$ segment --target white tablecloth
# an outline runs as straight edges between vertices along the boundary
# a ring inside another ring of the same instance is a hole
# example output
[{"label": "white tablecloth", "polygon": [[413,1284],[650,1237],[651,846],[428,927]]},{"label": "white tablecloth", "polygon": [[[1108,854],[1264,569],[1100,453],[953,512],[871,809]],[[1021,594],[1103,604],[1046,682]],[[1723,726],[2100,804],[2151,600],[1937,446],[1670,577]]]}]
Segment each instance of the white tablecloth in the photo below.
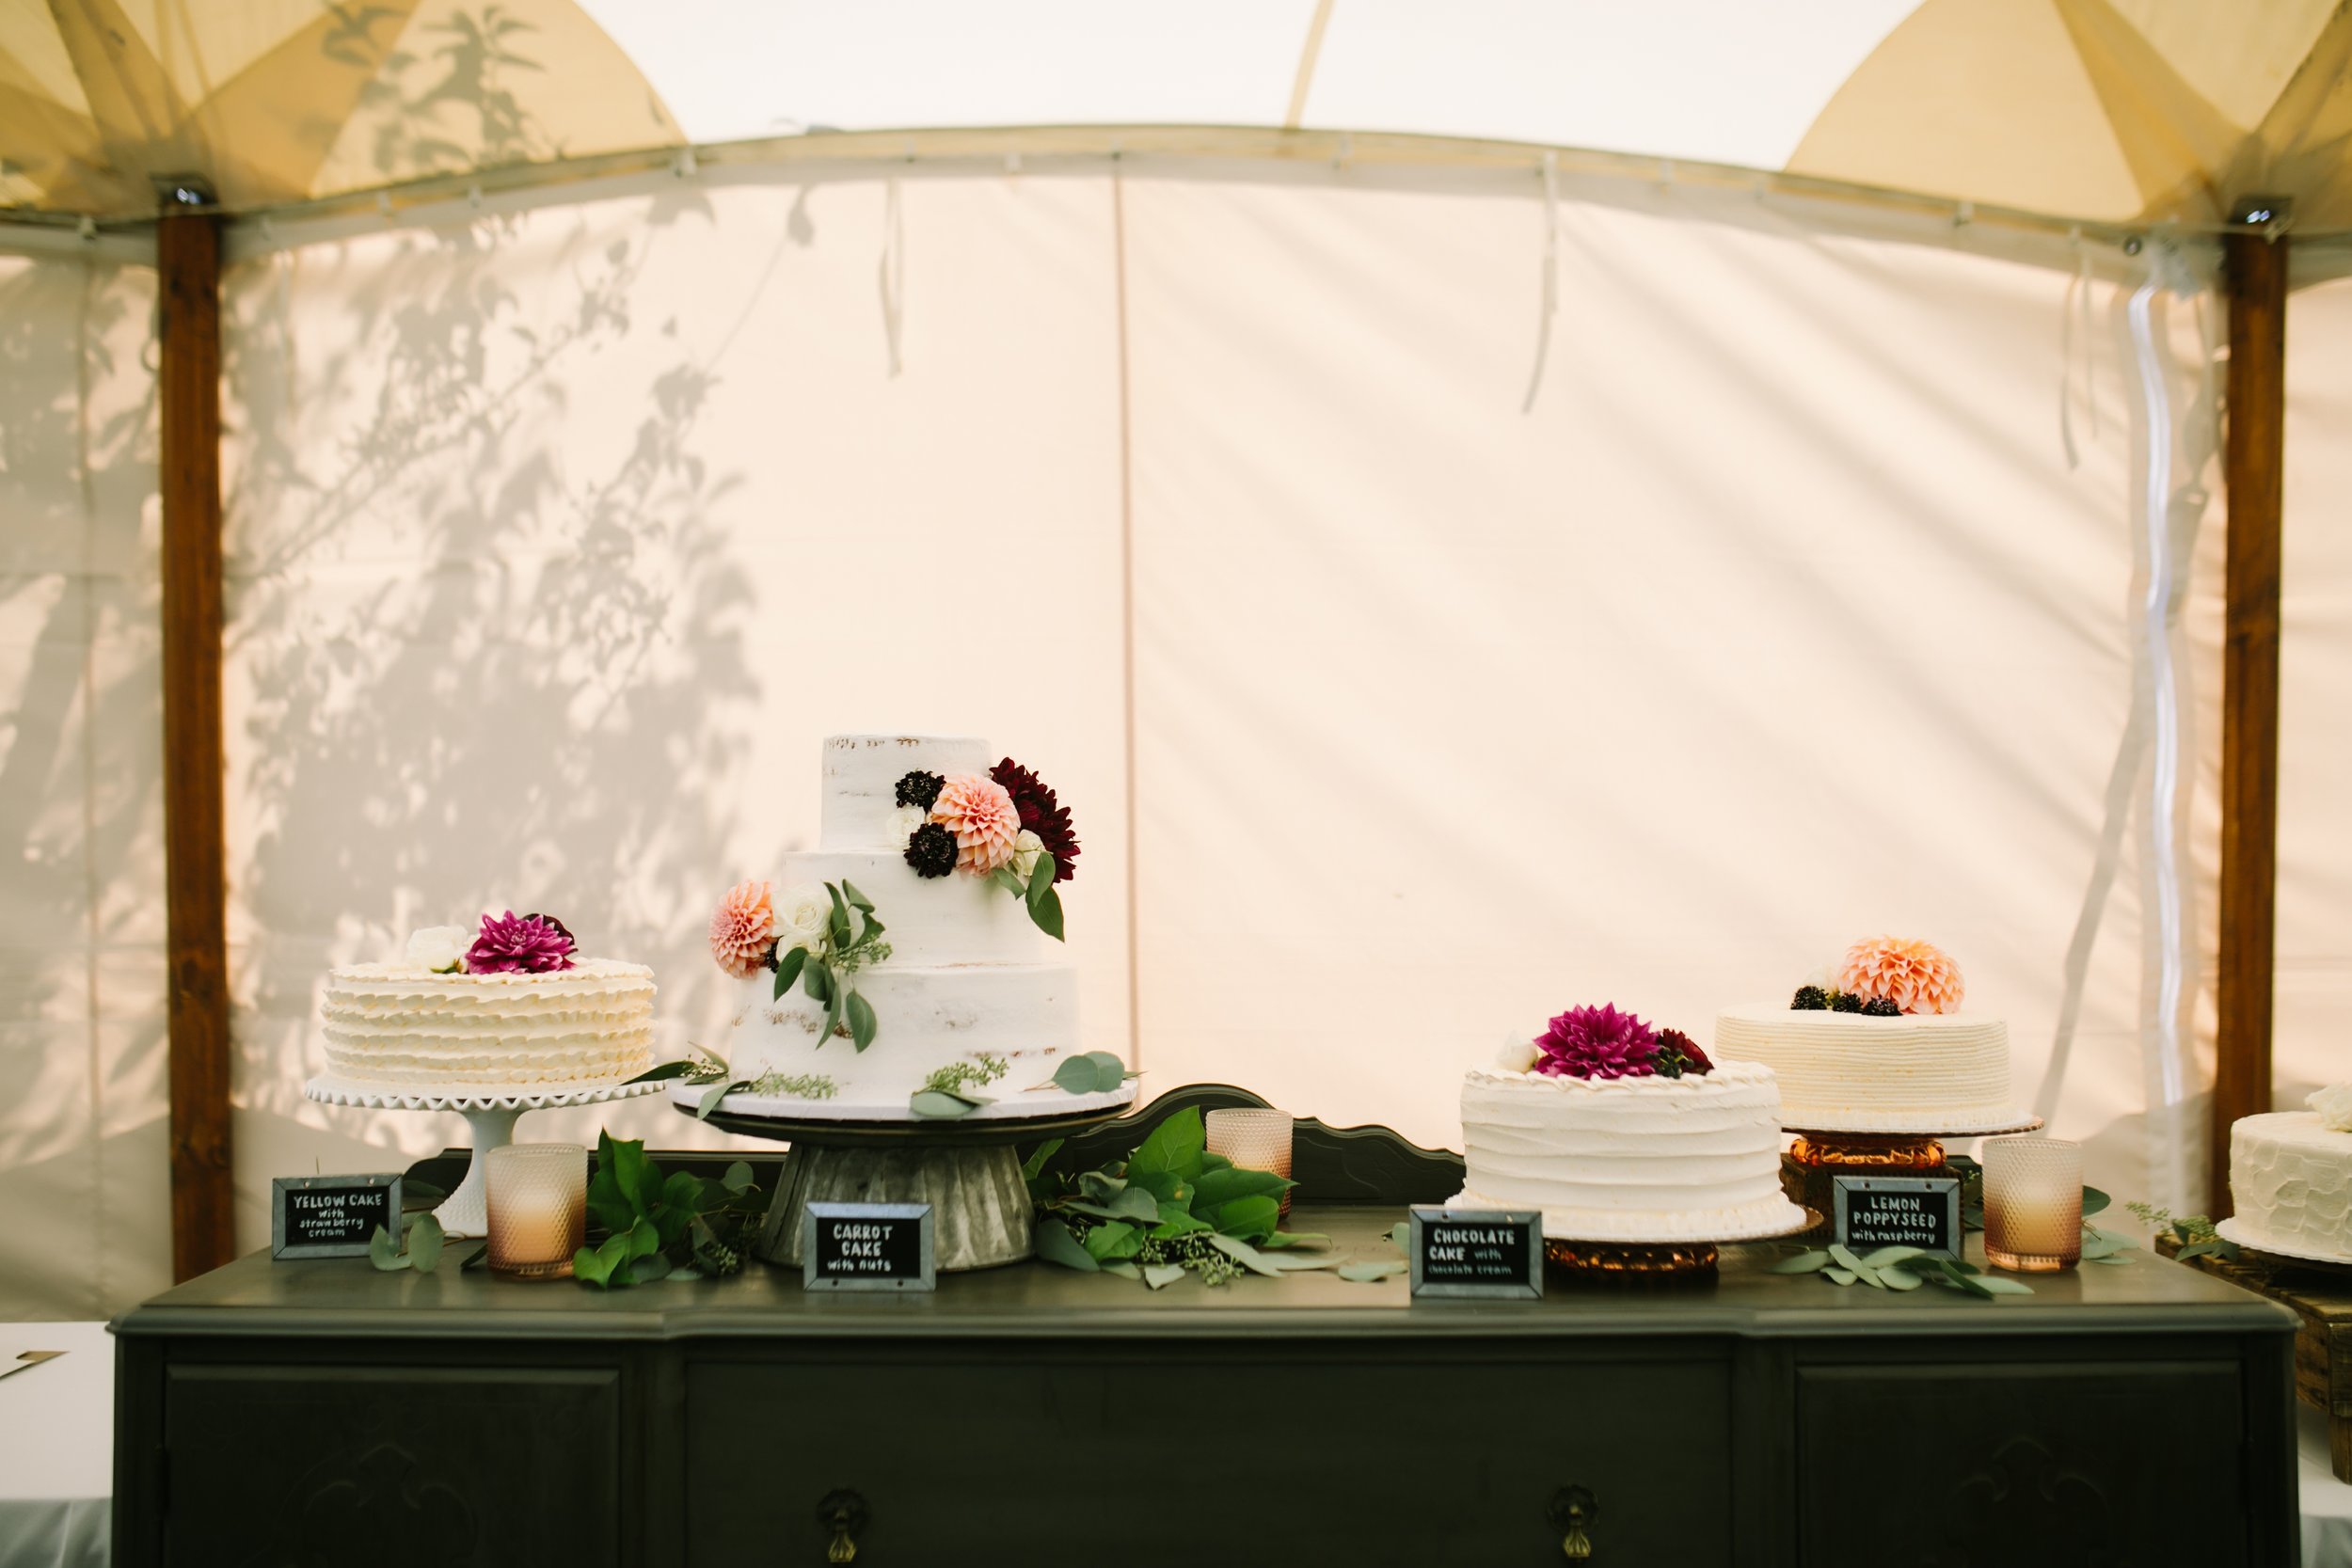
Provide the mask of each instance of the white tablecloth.
[{"label": "white tablecloth", "polygon": [[102,1323],[0,1324],[0,1361],[12,1361],[23,1349],[62,1351],[64,1354],[0,1378],[0,1568],[105,1568],[110,1555],[114,1346]]}]

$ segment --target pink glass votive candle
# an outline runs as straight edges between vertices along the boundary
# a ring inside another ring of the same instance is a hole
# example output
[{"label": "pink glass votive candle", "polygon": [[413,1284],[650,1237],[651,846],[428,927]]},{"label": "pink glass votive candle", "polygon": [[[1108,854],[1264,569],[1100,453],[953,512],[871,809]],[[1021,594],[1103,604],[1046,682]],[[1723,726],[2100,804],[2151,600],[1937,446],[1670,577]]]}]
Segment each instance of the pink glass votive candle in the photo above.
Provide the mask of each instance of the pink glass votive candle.
[{"label": "pink glass votive candle", "polygon": [[585,1241],[587,1151],[582,1146],[564,1144],[515,1144],[489,1150],[486,1155],[487,1262],[492,1271],[514,1278],[566,1278],[574,1275],[574,1255]]},{"label": "pink glass votive candle", "polygon": [[2049,1272],[2075,1266],[2080,1259],[2082,1234],[2082,1162],[2079,1143],[2037,1137],[2011,1137],[1988,1141],[1982,1150],[1986,1258],[1993,1266],[2017,1272]]},{"label": "pink glass votive candle", "polygon": [[[1228,1159],[1237,1168],[1270,1172],[1287,1179],[1291,1176],[1294,1118],[1285,1111],[1276,1109],[1234,1108],[1212,1110],[1205,1114],[1206,1151]],[[1290,1206],[1290,1188],[1279,1196],[1279,1217],[1287,1217]]]}]

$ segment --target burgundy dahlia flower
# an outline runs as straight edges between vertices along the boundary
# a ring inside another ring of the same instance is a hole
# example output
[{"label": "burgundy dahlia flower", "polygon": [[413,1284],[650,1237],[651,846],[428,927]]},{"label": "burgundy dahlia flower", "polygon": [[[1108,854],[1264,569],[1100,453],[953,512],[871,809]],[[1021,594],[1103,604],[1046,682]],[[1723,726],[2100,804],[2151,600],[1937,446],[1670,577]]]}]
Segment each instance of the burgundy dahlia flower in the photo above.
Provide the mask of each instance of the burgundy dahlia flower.
[{"label": "burgundy dahlia flower", "polygon": [[1657,1037],[1638,1016],[1606,1006],[1575,1007],[1550,1020],[1548,1030],[1534,1042],[1541,1054],[1533,1070],[1546,1075],[1605,1079],[1654,1075]]},{"label": "burgundy dahlia flower", "polygon": [[1073,880],[1080,846],[1073,829],[1068,809],[1059,805],[1054,790],[1030,770],[1006,756],[991,770],[990,777],[1008,791],[1014,802],[1022,829],[1034,832],[1056,863],[1056,882]]},{"label": "burgundy dahlia flower", "polygon": [[538,914],[518,917],[510,910],[501,917],[484,913],[480,932],[466,955],[464,966],[467,973],[547,973],[572,968],[575,942],[559,922]]}]

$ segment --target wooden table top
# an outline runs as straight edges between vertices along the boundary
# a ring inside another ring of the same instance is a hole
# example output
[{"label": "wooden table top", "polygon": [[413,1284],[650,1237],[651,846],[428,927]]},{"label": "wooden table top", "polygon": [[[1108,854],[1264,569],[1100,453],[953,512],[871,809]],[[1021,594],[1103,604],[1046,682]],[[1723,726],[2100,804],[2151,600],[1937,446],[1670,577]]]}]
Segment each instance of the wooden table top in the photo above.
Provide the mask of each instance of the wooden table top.
[{"label": "wooden table top", "polygon": [[[570,1282],[520,1283],[454,1267],[473,1243],[454,1243],[436,1275],[377,1272],[364,1259],[278,1261],[257,1252],[164,1293],[116,1321],[125,1335],[623,1339],[745,1337],[787,1338],[1474,1338],[1725,1335],[1749,1337],[2078,1335],[2203,1332],[2293,1334],[2297,1319],[2282,1306],[2142,1249],[2128,1263],[2028,1276],[2034,1294],[1984,1301],[1931,1286],[1902,1293],[1766,1272],[1783,1251],[1774,1245],[1725,1246],[1718,1275],[1679,1284],[1626,1287],[1551,1277],[1541,1302],[1411,1301],[1405,1275],[1361,1284],[1319,1270],[1207,1288],[1190,1276],[1156,1292],[1135,1281],[1033,1262],[940,1277],[935,1294],[803,1292],[797,1273],[753,1262],[739,1279],[654,1283],[608,1292]],[[1328,1257],[1387,1261],[1402,1256],[1385,1238],[1402,1209],[1299,1204],[1290,1227],[1332,1236]]]}]

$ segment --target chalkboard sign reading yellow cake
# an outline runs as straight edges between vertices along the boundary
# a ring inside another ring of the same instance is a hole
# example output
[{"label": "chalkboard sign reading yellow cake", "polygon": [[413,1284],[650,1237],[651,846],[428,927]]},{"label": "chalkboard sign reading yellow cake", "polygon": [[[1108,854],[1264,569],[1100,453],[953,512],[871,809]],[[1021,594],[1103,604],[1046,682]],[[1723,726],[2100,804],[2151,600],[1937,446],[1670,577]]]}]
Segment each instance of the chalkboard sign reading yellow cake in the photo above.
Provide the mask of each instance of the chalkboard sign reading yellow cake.
[{"label": "chalkboard sign reading yellow cake", "polygon": [[930,1204],[844,1203],[808,1203],[804,1213],[802,1254],[804,1289],[897,1291],[934,1290],[935,1259]]},{"label": "chalkboard sign reading yellow cake", "polygon": [[1957,1259],[1962,1237],[1958,1178],[1838,1177],[1833,1178],[1834,1238],[1849,1248],[1863,1251],[1884,1246],[1907,1246]]},{"label": "chalkboard sign reading yellow cake", "polygon": [[365,1174],[275,1179],[272,1196],[272,1259],[367,1257],[371,1236],[378,1226],[396,1236],[401,1229],[401,1177],[396,1174]]},{"label": "chalkboard sign reading yellow cake", "polygon": [[1532,1299],[1543,1296],[1543,1215],[1535,1211],[1486,1211],[1419,1205],[1411,1210],[1408,1247],[1410,1287],[1413,1296]]}]

